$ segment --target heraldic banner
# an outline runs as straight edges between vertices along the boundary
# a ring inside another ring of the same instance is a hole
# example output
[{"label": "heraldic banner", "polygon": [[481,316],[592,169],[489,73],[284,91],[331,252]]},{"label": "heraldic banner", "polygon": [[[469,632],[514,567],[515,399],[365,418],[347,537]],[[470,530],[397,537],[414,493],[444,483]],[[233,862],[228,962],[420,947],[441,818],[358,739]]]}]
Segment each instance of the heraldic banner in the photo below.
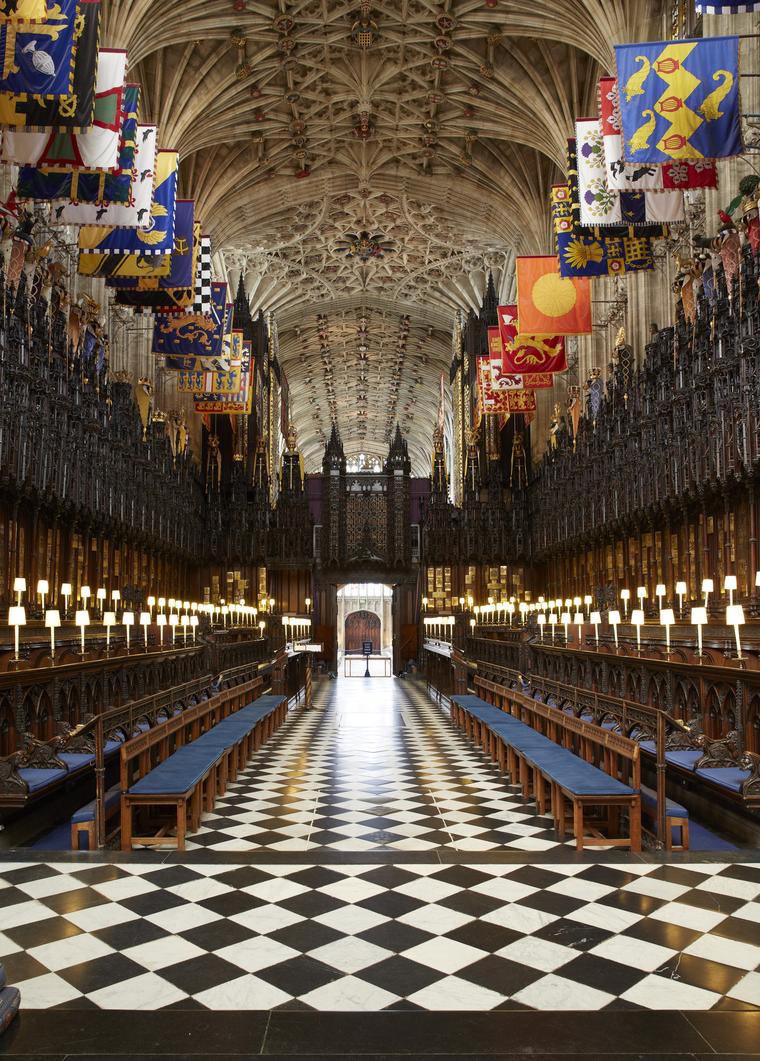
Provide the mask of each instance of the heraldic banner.
[{"label": "heraldic banner", "polygon": [[[517,257],[516,268],[518,295],[518,315],[520,331],[523,335],[538,336],[553,336],[592,333],[590,281],[584,278],[567,278],[560,275],[556,256],[551,256]],[[534,371],[546,371],[546,367],[537,365]]]},{"label": "heraldic banner", "polygon": [[739,94],[738,37],[715,37],[695,40],[646,43],[615,46],[625,159],[630,162],[664,164],[676,159],[690,160],[732,156],[742,153]]}]

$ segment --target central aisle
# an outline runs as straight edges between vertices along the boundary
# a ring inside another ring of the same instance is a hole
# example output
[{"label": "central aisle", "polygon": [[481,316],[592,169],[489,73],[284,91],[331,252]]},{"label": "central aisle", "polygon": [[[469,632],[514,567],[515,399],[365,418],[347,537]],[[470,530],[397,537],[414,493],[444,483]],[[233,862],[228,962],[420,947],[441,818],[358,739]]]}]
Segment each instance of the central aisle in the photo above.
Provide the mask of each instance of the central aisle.
[{"label": "central aisle", "polygon": [[224,851],[267,850],[301,852],[319,848],[360,852],[380,849],[417,852],[443,848],[474,852],[508,849],[537,852],[557,847],[550,818],[538,816],[511,792],[495,768],[455,731],[448,719],[426,693],[423,683],[377,678],[341,679],[315,684],[314,709],[294,714],[276,737],[259,752],[239,780],[217,804],[214,814],[204,815],[202,829],[187,846]]}]

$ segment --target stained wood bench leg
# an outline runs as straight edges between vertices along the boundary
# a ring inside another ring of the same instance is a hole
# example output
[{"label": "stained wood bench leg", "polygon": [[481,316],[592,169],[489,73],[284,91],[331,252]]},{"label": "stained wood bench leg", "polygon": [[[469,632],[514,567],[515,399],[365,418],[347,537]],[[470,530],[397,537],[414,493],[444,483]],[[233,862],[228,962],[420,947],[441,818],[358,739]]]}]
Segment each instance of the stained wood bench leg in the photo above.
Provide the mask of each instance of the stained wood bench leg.
[{"label": "stained wood bench leg", "polygon": [[121,849],[125,851],[132,851],[132,818],[133,816],[132,807],[128,797],[122,795],[121,806]]},{"label": "stained wood bench leg", "polygon": [[574,831],[576,839],[576,849],[582,852],[584,844],[584,810],[582,801],[578,799],[573,799],[573,813]]},{"label": "stained wood bench leg", "polygon": [[177,801],[176,807],[177,817],[177,849],[181,851],[185,851],[186,845],[187,811],[187,802],[184,797]]},{"label": "stained wood bench leg", "polygon": [[631,801],[629,816],[630,834],[630,850],[635,853],[641,852],[641,806],[639,797]]}]

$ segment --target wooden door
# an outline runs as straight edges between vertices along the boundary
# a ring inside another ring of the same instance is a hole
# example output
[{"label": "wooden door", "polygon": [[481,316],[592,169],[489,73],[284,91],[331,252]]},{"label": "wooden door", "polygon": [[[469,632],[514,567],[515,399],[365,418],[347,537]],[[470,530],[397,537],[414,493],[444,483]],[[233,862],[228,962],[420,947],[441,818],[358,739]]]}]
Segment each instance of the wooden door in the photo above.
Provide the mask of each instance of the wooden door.
[{"label": "wooden door", "polygon": [[372,642],[372,654],[379,654],[381,646],[381,620],[375,613],[365,610],[349,613],[345,620],[345,653],[363,653],[363,642]]}]

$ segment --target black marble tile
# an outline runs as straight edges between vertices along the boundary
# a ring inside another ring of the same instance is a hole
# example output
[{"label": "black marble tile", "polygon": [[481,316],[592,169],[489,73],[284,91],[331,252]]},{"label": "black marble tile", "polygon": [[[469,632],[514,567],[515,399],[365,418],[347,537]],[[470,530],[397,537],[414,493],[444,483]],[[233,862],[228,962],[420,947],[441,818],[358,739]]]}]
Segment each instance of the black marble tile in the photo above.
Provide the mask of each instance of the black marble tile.
[{"label": "black marble tile", "polygon": [[91,886],[131,876],[127,871],[123,870],[116,865],[101,865],[99,866],[76,868],[72,867],[71,874],[81,881],[85,884]]},{"label": "black marble tile", "polygon": [[345,901],[324,893],[316,891],[308,891],[285,899],[279,900],[277,905],[307,918],[315,918],[322,914],[344,907]]},{"label": "black marble tile", "polygon": [[760,1055],[760,1012],[724,1012],[688,1013],[688,1019],[691,1024],[703,1037],[716,1053],[725,1052],[741,1054],[752,1053]]},{"label": "black marble tile", "polygon": [[557,974],[565,978],[614,995],[621,995],[631,987],[642,979],[641,971],[587,952],[584,952],[557,970]]},{"label": "black marble tile", "polygon": [[445,938],[478,948],[488,952],[495,952],[522,937],[519,932],[476,919],[465,924],[445,934]]},{"label": "black marble tile", "polygon": [[243,974],[240,968],[214,954],[205,954],[160,969],[160,976],[188,994],[195,994],[238,978]]},{"label": "black marble tile", "polygon": [[133,920],[93,931],[91,935],[101,940],[115,950],[125,950],[129,948],[147,943],[166,936],[166,931],[141,917]]},{"label": "black marble tile", "polygon": [[59,971],[58,975],[84,994],[88,994],[116,983],[145,974],[145,968],[119,953],[114,953],[68,967]]},{"label": "black marble tile", "polygon": [[403,952],[431,938],[430,934],[415,927],[391,920],[357,934],[358,937],[397,953]]},{"label": "black marble tile", "polygon": [[440,979],[440,973],[428,967],[398,955],[394,956],[363,970],[358,974],[361,978],[383,989],[401,996],[408,996]]},{"label": "black marble tile", "polygon": [[187,900],[168,891],[161,889],[151,891],[120,900],[121,905],[143,917],[160,913],[166,910],[185,905]]},{"label": "black marble tile", "polygon": [[[621,1044],[636,1044],[633,1055],[662,1060],[670,1042],[686,1053],[704,1049],[705,1038],[680,1013],[625,1012],[595,1013],[538,1013],[512,1010],[487,1013],[408,1013],[398,1010],[391,1013],[299,1013],[279,1011],[272,1012],[263,1053],[267,1055],[341,1054],[356,1058],[375,1053],[424,1057],[431,1055],[477,1055],[509,1057],[544,1055],[543,1061],[556,1054],[559,1043],[562,1057],[571,1054],[599,1060],[603,1055],[620,1053]],[[630,1053],[625,1061],[633,1061]]]},{"label": "black marble tile", "polygon": [[266,968],[266,981],[294,996],[299,996],[341,978],[344,974],[337,969],[307,955],[303,954],[297,957]]},{"label": "black marble tile", "polygon": [[224,919],[189,929],[177,934],[202,949],[210,952],[234,945],[248,939],[254,934],[250,929],[230,920]]},{"label": "black marble tile", "polygon": [[644,918],[625,929],[621,934],[676,950],[683,950],[702,935],[701,932],[653,919]]},{"label": "black marble tile", "polygon": [[231,891],[199,901],[198,905],[228,918],[233,916],[264,905],[264,901],[257,897],[241,891]]},{"label": "black marble tile", "polygon": [[83,887],[72,891],[64,892],[57,895],[45,897],[44,904],[49,908],[63,915],[85,909],[106,904],[109,900],[93,888]]},{"label": "black marble tile", "polygon": [[25,950],[81,934],[82,930],[71,922],[60,916],[48,917],[37,922],[12,928],[2,929],[8,937]]},{"label": "black marble tile", "polygon": [[344,937],[342,933],[318,922],[312,921],[302,921],[297,923],[267,934],[268,937],[304,953]]},{"label": "black marble tile", "polygon": [[659,975],[668,978],[673,978],[688,984],[724,995],[747,974],[744,970],[688,954],[679,954],[672,958],[655,972]]},{"label": "black marble tile", "polygon": [[460,978],[501,994],[511,996],[544,976],[544,972],[507,959],[500,958],[490,955],[458,971],[456,975]]},{"label": "black marble tile", "polygon": [[76,1009],[60,1009],[44,1011],[22,1010],[2,1039],[3,1057],[23,1057],[28,1061],[34,1056],[57,1057],[64,1048],[66,1058],[129,1057],[177,1055],[178,1051],[194,1058],[205,1058],[232,1053],[260,1054],[269,1014],[229,1012],[212,1014],[206,1010],[195,1012],[189,1007],[182,1017],[180,1038],[176,1033],[177,1022],[168,1021],[166,1013],[143,1011],[138,1015],[129,1010],[113,1011],[92,1010],[83,1017],[83,1006]]},{"label": "black marble tile", "polygon": [[535,937],[553,942],[582,951],[588,951],[613,935],[611,931],[564,919],[559,919],[531,934]]},{"label": "black marble tile", "polygon": [[728,917],[713,928],[711,933],[756,946],[760,946],[760,923],[744,918]]},{"label": "black marble tile", "polygon": [[374,912],[390,918],[398,918],[411,911],[417,909],[425,904],[424,902],[398,892],[383,892],[360,901],[358,905]]}]

